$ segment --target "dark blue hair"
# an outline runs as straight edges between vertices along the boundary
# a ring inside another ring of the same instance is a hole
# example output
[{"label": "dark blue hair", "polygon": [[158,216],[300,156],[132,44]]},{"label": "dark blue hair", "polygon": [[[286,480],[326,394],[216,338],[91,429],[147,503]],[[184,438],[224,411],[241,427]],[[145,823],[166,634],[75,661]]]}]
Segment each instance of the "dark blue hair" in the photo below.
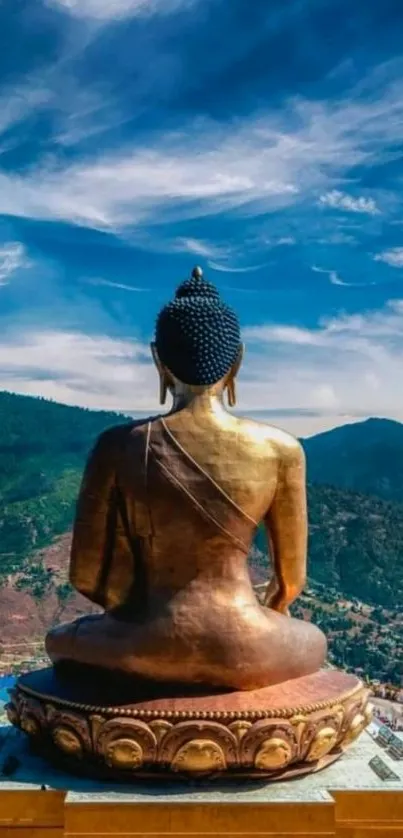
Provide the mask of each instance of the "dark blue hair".
[{"label": "dark blue hair", "polygon": [[213,284],[204,279],[200,268],[195,268],[191,277],[179,286],[174,299],[162,309],[157,319],[155,341],[158,354],[162,363],[182,382],[191,385],[211,385],[223,378],[237,359],[241,340],[239,321],[234,311],[221,300],[219,292]]}]

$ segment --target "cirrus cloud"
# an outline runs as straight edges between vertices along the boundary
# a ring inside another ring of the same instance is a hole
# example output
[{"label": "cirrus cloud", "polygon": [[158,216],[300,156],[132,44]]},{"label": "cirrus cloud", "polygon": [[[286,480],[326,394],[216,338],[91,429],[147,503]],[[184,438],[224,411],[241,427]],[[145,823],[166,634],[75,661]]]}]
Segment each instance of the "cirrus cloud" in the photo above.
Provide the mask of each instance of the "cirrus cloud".
[{"label": "cirrus cloud", "polygon": [[189,5],[196,0],[46,0],[47,5],[57,7],[79,18],[91,18],[98,21],[107,21],[151,14],[167,14]]},{"label": "cirrus cloud", "polygon": [[[150,384],[149,347],[140,342],[112,338],[103,334],[88,335],[83,333],[52,329],[34,329],[21,331],[17,330],[0,340],[0,388],[23,394],[40,396],[71,405],[93,408],[117,410],[124,412],[136,409],[149,409],[156,405],[157,399],[154,393],[158,389]],[[132,396],[137,393],[135,401]]]},{"label": "cirrus cloud", "polygon": [[[269,111],[240,116],[225,124],[195,117],[169,133],[155,131],[141,142],[130,139],[102,149],[102,143],[80,159],[75,157],[45,158],[23,172],[0,170],[0,214],[65,222],[120,233],[122,229],[234,213],[257,217],[309,202],[353,213],[374,216],[380,212],[373,196],[353,196],[329,187],[344,178],[351,167],[370,168],[386,160],[403,141],[403,103],[402,62],[397,60],[388,69],[388,83],[370,75],[367,80],[368,93],[353,89],[337,102],[290,99],[281,112]],[[76,112],[69,113],[66,102],[64,121],[74,126],[73,137],[91,136],[93,118],[96,131],[104,127],[104,114],[94,101],[75,97]],[[125,114],[119,113],[118,130]]]},{"label": "cirrus cloud", "polygon": [[21,268],[29,265],[24,246],[19,242],[8,242],[0,246],[0,286],[7,284],[11,275]]},{"label": "cirrus cloud", "polygon": [[375,261],[383,262],[394,268],[403,268],[403,247],[395,247],[375,255],[374,258]]},{"label": "cirrus cloud", "polygon": [[380,212],[373,197],[366,197],[362,196],[356,197],[351,196],[338,190],[333,190],[320,196],[319,201],[320,205],[331,208],[343,210],[355,213],[362,213],[372,215],[376,215]]},{"label": "cirrus cloud", "polygon": [[243,384],[242,392],[250,410],[277,408],[285,416],[290,410],[295,413],[316,409],[327,415],[330,427],[335,424],[328,417],[362,417],[382,414],[403,421],[403,408],[400,393],[396,383],[400,378],[403,361],[403,299],[388,300],[383,308],[354,315],[342,314],[333,318],[323,318],[312,328],[273,323],[245,328],[243,335],[248,347],[247,355],[250,375]]}]

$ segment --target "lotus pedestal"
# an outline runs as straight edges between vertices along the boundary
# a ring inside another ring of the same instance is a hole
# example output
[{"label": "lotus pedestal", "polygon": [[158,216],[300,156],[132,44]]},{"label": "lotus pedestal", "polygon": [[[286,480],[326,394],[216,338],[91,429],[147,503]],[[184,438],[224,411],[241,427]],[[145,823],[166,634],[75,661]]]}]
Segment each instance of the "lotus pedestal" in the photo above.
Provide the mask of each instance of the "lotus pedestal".
[{"label": "lotus pedestal", "polygon": [[8,715],[11,722],[23,730],[46,755],[63,763],[67,770],[131,782],[140,777],[238,778],[243,776],[276,780],[306,774],[322,769],[337,759],[370,721],[369,691],[354,675],[332,670],[324,670],[309,676],[250,692],[190,692],[177,687],[169,689],[143,682],[122,684],[87,670],[57,671],[51,668],[26,674],[19,679],[8,706]]}]

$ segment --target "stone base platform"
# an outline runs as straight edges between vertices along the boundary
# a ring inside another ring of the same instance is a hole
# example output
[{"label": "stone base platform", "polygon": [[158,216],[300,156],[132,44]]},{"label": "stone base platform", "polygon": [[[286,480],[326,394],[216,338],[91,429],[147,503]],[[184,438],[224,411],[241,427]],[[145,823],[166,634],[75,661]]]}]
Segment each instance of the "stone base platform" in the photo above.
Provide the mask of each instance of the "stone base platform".
[{"label": "stone base platform", "polygon": [[[275,782],[244,779],[238,782],[224,778],[213,783],[207,779],[194,782],[172,778],[168,781],[142,780],[125,784],[65,774],[32,750],[29,738],[11,726],[0,728],[0,838],[119,838],[184,838],[187,834],[199,838],[403,838],[403,762],[393,758],[373,736],[375,725],[370,725],[340,759],[323,771],[312,773],[297,779]],[[381,777],[372,768],[373,761],[381,758],[393,776]],[[12,770],[5,769],[12,762]]]},{"label": "stone base platform", "polygon": [[126,781],[141,777],[216,778],[225,777],[280,780],[318,771],[336,760],[369,723],[371,714],[368,704],[369,692],[354,675],[332,670],[324,670],[310,676],[251,692],[190,692],[178,687],[164,688],[144,682],[117,682],[96,672],[66,670],[57,672],[51,668],[23,675],[12,694],[8,710],[9,720],[25,732],[37,746],[53,759],[62,760],[67,770]]}]

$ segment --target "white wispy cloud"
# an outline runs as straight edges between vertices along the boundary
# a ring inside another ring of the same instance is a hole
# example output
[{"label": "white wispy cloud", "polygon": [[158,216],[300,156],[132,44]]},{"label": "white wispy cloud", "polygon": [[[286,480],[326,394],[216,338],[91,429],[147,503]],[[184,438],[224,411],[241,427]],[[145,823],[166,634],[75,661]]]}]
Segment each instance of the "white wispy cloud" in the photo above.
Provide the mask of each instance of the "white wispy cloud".
[{"label": "white wispy cloud", "polygon": [[13,87],[5,87],[0,93],[0,136],[16,126],[21,122],[37,112],[41,108],[48,105],[51,97],[48,89],[44,86],[28,80],[27,82]]},{"label": "white wispy cloud", "polygon": [[403,420],[403,407],[397,383],[403,363],[403,300],[389,300],[383,308],[354,315],[346,315],[320,320],[315,328],[306,328],[282,324],[268,324],[245,329],[243,335],[248,347],[248,361],[253,375],[243,383],[243,392],[249,408],[281,407],[284,413],[320,409],[330,416],[342,416],[385,415]]},{"label": "white wispy cloud", "polygon": [[149,289],[142,287],[134,286],[124,283],[115,282],[102,278],[90,278],[85,280],[86,283],[96,286],[103,286],[108,287],[112,289],[122,290],[131,292],[135,292],[140,293],[145,292]]},{"label": "white wispy cloud", "polygon": [[227,265],[221,264],[216,263],[212,261],[208,261],[208,267],[214,271],[226,273],[247,273],[257,271],[262,269],[267,266],[268,263],[264,263],[257,265],[253,265],[241,267],[232,267]]},{"label": "white wispy cloud", "polygon": [[22,267],[27,267],[29,263],[23,244],[19,242],[7,242],[0,246],[0,286],[7,284],[12,274]]},{"label": "white wispy cloud", "polygon": [[79,332],[70,332],[59,330],[38,330],[30,331],[25,329],[0,339],[0,388],[30,395],[38,395],[68,404],[95,408],[128,411],[155,408],[157,404],[157,381],[151,382],[149,359],[149,347],[138,341],[120,340],[103,335],[90,336]]},{"label": "white wispy cloud", "polygon": [[346,282],[341,278],[335,270],[330,270],[326,269],[316,266],[312,266],[311,269],[314,273],[315,272],[327,275],[331,284],[346,287],[353,287],[354,284]]},{"label": "white wispy cloud", "polygon": [[46,0],[47,5],[57,7],[79,18],[90,18],[100,21],[106,21],[143,15],[159,13],[166,14],[177,10],[182,7],[189,6],[192,0]]},{"label": "white wispy cloud", "polygon": [[18,145],[20,141],[18,131],[24,123],[35,125],[35,121],[45,112],[51,127],[53,148],[52,167],[56,163],[54,155],[60,148],[74,146],[111,130],[111,125],[118,129],[129,117],[124,110],[122,103],[117,96],[113,96],[106,80],[103,84],[90,83],[81,86],[74,75],[78,56],[82,56],[88,43],[84,40],[73,52],[67,52],[57,61],[13,85],[9,84],[0,89],[0,138],[6,150]]},{"label": "white wispy cloud", "polygon": [[347,245],[352,245],[356,243],[356,238],[350,234],[339,231],[341,232],[331,233],[323,238],[318,239],[317,242],[318,244],[331,245],[335,245],[337,246],[346,244]]},{"label": "white wispy cloud", "polygon": [[362,196],[356,197],[347,194],[337,190],[333,190],[320,196],[319,201],[320,205],[336,209],[345,210],[349,212],[376,215],[380,213],[375,200],[371,197],[366,197]]},{"label": "white wispy cloud", "polygon": [[228,256],[230,252],[228,247],[193,238],[178,238],[171,245],[172,249],[178,252],[183,252],[209,259],[210,258],[219,258]]},{"label": "white wispy cloud", "polygon": [[[378,210],[374,197],[353,197],[329,188],[353,166],[370,167],[383,161],[403,142],[403,85],[401,69],[402,62],[396,62],[388,68],[389,84],[368,81],[368,91],[353,90],[340,101],[321,102],[298,99],[288,102],[281,113],[266,112],[233,121],[227,125],[197,120],[181,127],[177,133],[156,133],[143,145],[115,145],[112,151],[97,151],[82,160],[61,157],[59,162],[45,160],[23,173],[0,172],[0,213],[34,218],[63,220],[75,224],[114,231],[154,223],[171,222],[238,210],[246,215],[263,214],[321,195],[324,201],[351,211],[373,214]],[[86,117],[86,130],[90,131],[90,118]]]},{"label": "white wispy cloud", "polygon": [[[400,380],[403,361],[403,300],[392,300],[379,310],[321,320],[313,329],[277,323],[249,327],[243,330],[247,351],[238,386],[239,412],[278,414],[276,422],[294,432],[307,433],[367,415],[386,415],[403,420],[403,409],[399,387],[395,384]],[[92,336],[78,332],[19,329],[11,334],[2,335],[0,342],[0,389],[50,398],[67,404],[132,413],[139,411],[158,412],[158,381],[150,362],[150,349],[142,340],[115,339],[101,334]]]},{"label": "white wispy cloud", "polygon": [[287,237],[282,237],[277,240],[276,245],[279,246],[291,246],[296,244],[296,240],[294,237],[290,236],[285,236]]},{"label": "white wispy cloud", "polygon": [[383,262],[387,264],[392,267],[399,268],[403,268],[403,247],[395,247],[375,255],[374,258],[375,261]]},{"label": "white wispy cloud", "polygon": [[259,160],[242,159],[245,149],[229,138],[215,151],[209,145],[214,143],[213,137],[197,137],[193,150],[188,138],[184,144],[182,136],[165,137],[164,147],[140,148],[132,153],[102,158],[92,164],[74,164],[66,168],[45,170],[25,176],[0,173],[0,213],[34,217],[63,219],[74,223],[97,228],[113,228],[139,224],[160,217],[167,211],[169,221],[186,217],[196,217],[243,205],[263,195],[269,207],[272,199],[276,205],[282,192],[285,200],[296,191],[288,184],[262,179],[265,162],[263,158]]}]

